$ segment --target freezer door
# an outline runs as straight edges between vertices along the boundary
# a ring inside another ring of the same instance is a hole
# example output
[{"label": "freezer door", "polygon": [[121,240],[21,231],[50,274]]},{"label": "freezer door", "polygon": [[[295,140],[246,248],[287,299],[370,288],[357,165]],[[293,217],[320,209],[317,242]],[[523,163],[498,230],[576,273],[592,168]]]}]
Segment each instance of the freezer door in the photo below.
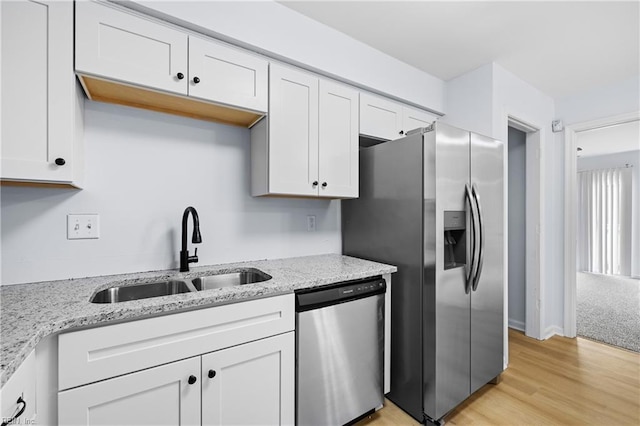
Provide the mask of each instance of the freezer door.
[{"label": "freezer door", "polygon": [[480,237],[481,251],[471,294],[471,389],[472,393],[501,373],[503,369],[503,330],[504,324],[503,293],[504,289],[503,256],[504,201],[503,196],[503,143],[486,137],[471,133],[471,177],[472,191],[477,204],[481,222]]},{"label": "freezer door", "polygon": [[[425,172],[424,176],[425,200],[424,250],[425,254],[424,327],[424,369],[425,385],[424,406],[425,414],[433,419],[439,419],[469,396],[470,382],[470,298],[466,291],[466,269],[470,256],[463,257],[463,262],[456,262],[454,267],[444,264],[452,244],[461,244],[460,238],[466,239],[465,246],[469,247],[469,233],[450,232],[445,229],[445,217],[450,218],[452,211],[459,218],[468,222],[470,215],[460,213],[467,210],[465,187],[469,182],[469,132],[438,122],[435,132],[425,133]],[[466,229],[470,229],[467,222]]]}]

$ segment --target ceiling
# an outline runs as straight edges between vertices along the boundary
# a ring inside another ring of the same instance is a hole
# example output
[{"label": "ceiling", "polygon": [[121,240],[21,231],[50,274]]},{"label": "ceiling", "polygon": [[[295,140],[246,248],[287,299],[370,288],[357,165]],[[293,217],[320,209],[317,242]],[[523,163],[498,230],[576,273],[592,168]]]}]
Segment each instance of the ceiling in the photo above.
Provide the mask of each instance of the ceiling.
[{"label": "ceiling", "polygon": [[622,124],[594,129],[577,133],[577,146],[583,149],[577,154],[582,157],[586,157],[624,152],[635,150],[640,150],[640,121],[636,120]]},{"label": "ceiling", "polygon": [[634,1],[556,1],[552,2],[528,1],[469,1],[465,2],[425,1],[279,1],[284,5],[415,67],[446,81],[493,61],[510,71],[552,97],[558,99],[596,87],[617,82],[640,75],[640,2]]}]

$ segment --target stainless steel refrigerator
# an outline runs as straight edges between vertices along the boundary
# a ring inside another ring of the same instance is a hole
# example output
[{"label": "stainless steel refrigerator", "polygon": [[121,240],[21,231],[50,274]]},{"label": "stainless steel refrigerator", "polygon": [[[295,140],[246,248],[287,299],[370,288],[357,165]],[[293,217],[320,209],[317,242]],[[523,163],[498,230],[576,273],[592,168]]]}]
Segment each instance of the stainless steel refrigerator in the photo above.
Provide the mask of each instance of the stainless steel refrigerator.
[{"label": "stainless steel refrigerator", "polygon": [[503,370],[503,249],[503,142],[437,122],[428,127],[409,132],[407,137],[360,149],[360,198],[342,202],[342,233],[344,254],[396,265],[398,269],[391,284],[391,390],[387,397],[418,420],[437,421],[482,386],[498,377]]}]

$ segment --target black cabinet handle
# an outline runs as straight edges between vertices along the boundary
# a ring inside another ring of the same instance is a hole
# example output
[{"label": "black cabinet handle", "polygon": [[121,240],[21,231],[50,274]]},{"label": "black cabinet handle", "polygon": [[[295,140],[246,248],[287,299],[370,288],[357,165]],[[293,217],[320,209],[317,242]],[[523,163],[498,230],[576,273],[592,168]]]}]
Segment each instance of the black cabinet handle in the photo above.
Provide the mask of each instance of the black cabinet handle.
[{"label": "black cabinet handle", "polygon": [[327,186],[327,182],[323,182],[322,185],[323,188],[326,188]]},{"label": "black cabinet handle", "polygon": [[318,185],[318,181],[314,181],[312,184],[313,187],[316,187]]},{"label": "black cabinet handle", "polygon": [[16,414],[11,418],[6,421],[1,422],[1,426],[6,426],[10,424],[14,424],[15,420],[23,414],[25,410],[27,405],[21,395],[17,400],[17,404],[23,404],[22,406]]},{"label": "black cabinet handle", "polygon": [[192,375],[190,375],[188,379],[188,383],[191,385],[195,384],[197,380],[196,376]]},{"label": "black cabinet handle", "polygon": [[210,378],[214,378],[216,375],[216,371],[211,369],[211,370],[208,371],[208,377]]},{"label": "black cabinet handle", "polygon": [[404,133],[403,129],[402,131],[401,129],[399,132],[400,135],[403,135]]},{"label": "black cabinet handle", "polygon": [[59,166],[62,166],[66,164],[66,161],[62,158],[56,158],[55,160],[55,164]]},{"label": "black cabinet handle", "polygon": [[177,72],[176,78],[177,76],[178,80],[180,80],[184,79],[184,74],[180,72],[178,74]]},{"label": "black cabinet handle", "polygon": [[196,76],[196,77],[193,78],[193,82],[196,84],[198,84],[200,82],[200,78]]}]

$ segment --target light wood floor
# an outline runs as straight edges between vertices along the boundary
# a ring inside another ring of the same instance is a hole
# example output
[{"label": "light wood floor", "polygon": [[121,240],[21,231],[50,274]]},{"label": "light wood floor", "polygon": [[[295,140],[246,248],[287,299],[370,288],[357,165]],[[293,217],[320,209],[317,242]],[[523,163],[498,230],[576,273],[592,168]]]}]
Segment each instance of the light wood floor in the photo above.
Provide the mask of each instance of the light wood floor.
[{"label": "light wood floor", "polygon": [[[640,425],[640,354],[580,338],[572,339],[556,336],[544,342],[528,338],[518,331],[509,330],[509,343],[510,359],[508,369],[503,372],[501,382],[496,385],[486,385],[446,416],[445,421],[447,425],[578,425],[598,424],[603,425]],[[370,417],[359,422],[357,426],[418,425],[414,420],[391,402],[386,399],[385,407]]]}]

